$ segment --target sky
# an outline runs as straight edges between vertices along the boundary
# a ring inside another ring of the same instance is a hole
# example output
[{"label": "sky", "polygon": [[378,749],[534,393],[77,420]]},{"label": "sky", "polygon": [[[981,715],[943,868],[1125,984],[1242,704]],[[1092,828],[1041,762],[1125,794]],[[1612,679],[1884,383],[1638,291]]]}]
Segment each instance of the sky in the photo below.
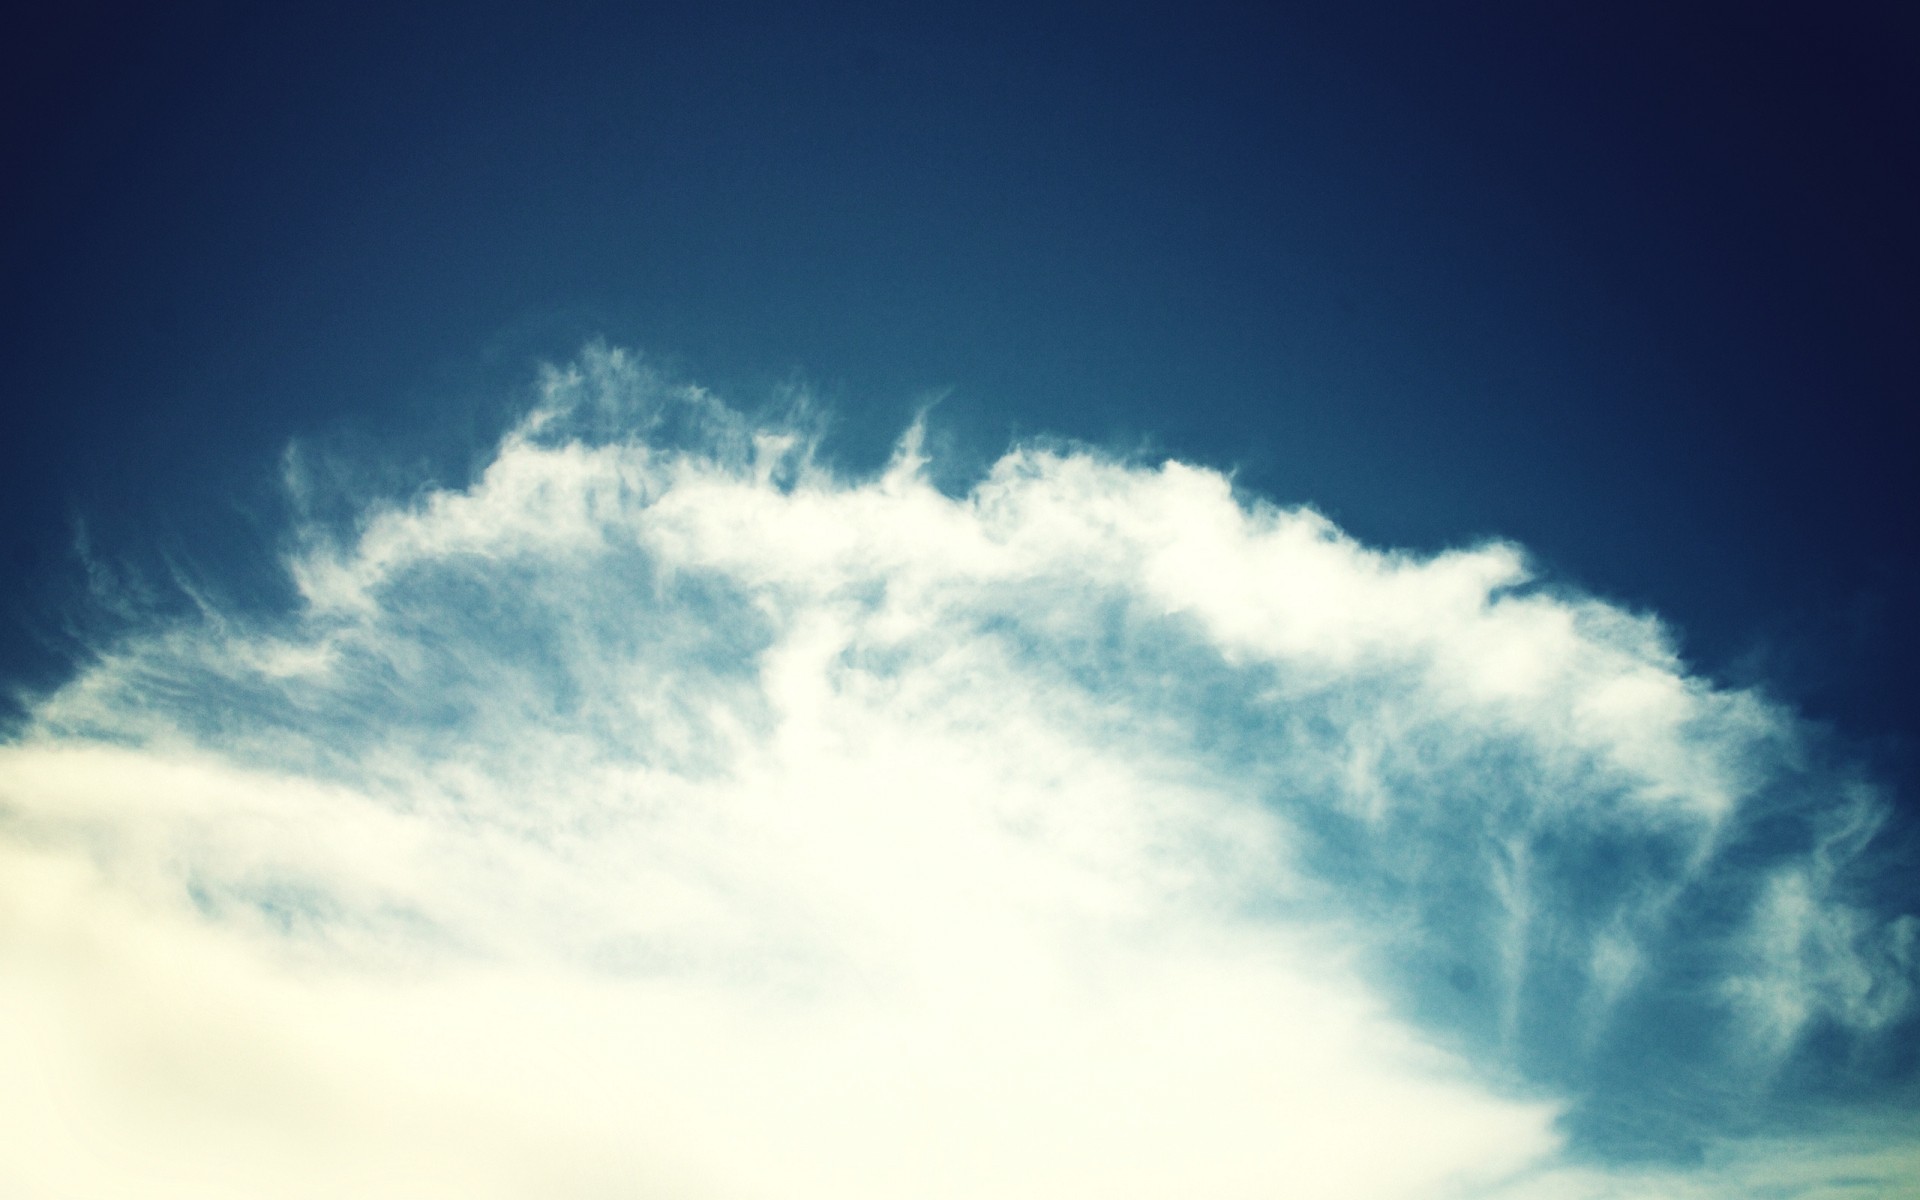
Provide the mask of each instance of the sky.
[{"label": "sky", "polygon": [[1920,1194],[1920,921],[1914,430],[1920,27],[1891,6],[1296,5],[1254,15],[1236,6],[417,6],[402,12],[188,4],[134,15],[86,3],[33,16],[0,54],[12,219],[0,237],[9,421],[0,449],[0,1116],[0,1191],[53,1196],[874,1197],[1853,1197]]}]

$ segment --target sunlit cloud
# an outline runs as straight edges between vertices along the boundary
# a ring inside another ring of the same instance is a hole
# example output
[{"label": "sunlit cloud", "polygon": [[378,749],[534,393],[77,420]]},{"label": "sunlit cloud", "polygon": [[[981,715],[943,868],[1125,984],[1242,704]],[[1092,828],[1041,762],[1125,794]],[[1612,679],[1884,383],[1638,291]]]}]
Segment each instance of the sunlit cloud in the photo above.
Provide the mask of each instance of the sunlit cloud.
[{"label": "sunlit cloud", "polygon": [[[287,563],[300,600],[292,614],[205,613],[119,639],[0,749],[0,1068],[3,1182],[23,1196],[1471,1196],[1740,1195],[1771,1170],[1805,1195],[1850,1195],[1834,1179],[1914,1180],[1913,1145],[1886,1120],[1912,1076],[1883,1066],[1913,1020],[1916,919],[1878,911],[1856,885],[1883,807],[1869,785],[1828,764],[1790,713],[1688,673],[1655,619],[1534,581],[1520,549],[1499,542],[1425,557],[1364,547],[1318,514],[1242,496],[1220,472],[1063,446],[1017,446],[961,493],[933,486],[916,426],[880,473],[835,472],[805,419],[752,419],[618,351],[595,349],[544,379],[537,402],[470,485],[399,499],[357,497],[350,527],[303,521]],[[1808,1107],[1817,1076],[1821,1138],[1775,1127]],[[296,504],[322,486],[297,453],[287,467]]]}]

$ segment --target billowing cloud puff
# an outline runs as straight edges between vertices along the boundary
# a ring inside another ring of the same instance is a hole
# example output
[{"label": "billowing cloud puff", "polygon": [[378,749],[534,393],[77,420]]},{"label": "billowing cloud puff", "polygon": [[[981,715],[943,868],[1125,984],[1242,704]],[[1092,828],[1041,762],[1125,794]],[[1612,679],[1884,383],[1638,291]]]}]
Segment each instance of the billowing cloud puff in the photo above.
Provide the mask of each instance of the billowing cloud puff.
[{"label": "billowing cloud puff", "polygon": [[821,465],[804,423],[754,420],[600,349],[546,378],[539,401],[470,486],[364,509],[350,530],[302,529],[289,564],[301,604],[289,615],[210,614],[135,633],[41,704],[0,762],[0,1191],[49,1196],[1326,1197],[1749,1195],[1758,1181],[1824,1197],[1920,1180],[1910,1133],[1916,920],[1879,909],[1860,882],[1882,807],[1868,786],[1826,765],[1788,713],[1688,674],[1652,619],[1533,582],[1520,552],[1500,543],[1423,558],[1362,547],[1318,514],[1247,500],[1218,472],[1060,447],[1018,447],[960,495],[930,484],[915,431],[876,477],[848,479]]}]

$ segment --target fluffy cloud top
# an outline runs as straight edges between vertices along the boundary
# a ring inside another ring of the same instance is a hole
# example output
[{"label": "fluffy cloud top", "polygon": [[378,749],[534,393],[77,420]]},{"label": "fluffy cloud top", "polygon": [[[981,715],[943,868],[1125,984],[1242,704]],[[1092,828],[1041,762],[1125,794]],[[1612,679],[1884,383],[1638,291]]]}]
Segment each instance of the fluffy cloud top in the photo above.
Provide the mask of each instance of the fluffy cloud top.
[{"label": "fluffy cloud top", "polygon": [[365,509],[351,531],[304,529],[289,564],[302,604],[285,616],[207,615],[132,635],[38,708],[28,731],[0,749],[0,1160],[10,1196],[1323,1197],[1745,1195],[1761,1179],[1809,1197],[1916,1184],[1911,1063],[1916,920],[1874,908],[1859,879],[1882,809],[1869,788],[1824,765],[1789,714],[1687,674],[1653,620],[1533,582],[1517,549],[1495,544],[1423,558],[1362,547],[1317,514],[1245,500],[1217,472],[1062,448],[1016,448],[962,496],[932,486],[914,432],[880,476],[849,480],[820,465],[803,426],[750,419],[611,350],[548,377],[539,403],[470,486]]}]

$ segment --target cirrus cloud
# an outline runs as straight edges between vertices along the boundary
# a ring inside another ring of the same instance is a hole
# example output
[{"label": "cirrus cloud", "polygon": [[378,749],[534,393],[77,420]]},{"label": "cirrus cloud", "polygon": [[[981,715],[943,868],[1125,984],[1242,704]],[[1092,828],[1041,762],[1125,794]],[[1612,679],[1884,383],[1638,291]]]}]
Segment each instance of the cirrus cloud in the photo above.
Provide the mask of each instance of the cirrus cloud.
[{"label": "cirrus cloud", "polygon": [[1317,514],[1243,498],[1219,472],[1062,446],[1018,446],[961,495],[932,486],[916,429],[872,478],[830,470],[804,423],[753,420],[617,351],[595,349],[544,379],[538,402],[469,486],[365,505],[351,530],[302,529],[288,565],[301,600],[293,614],[204,616],[136,632],[47,699],[0,760],[0,1070],[9,1080],[0,1179],[19,1195],[897,1196],[1452,1196],[1741,1195],[1765,1177],[1811,1196],[1913,1180],[1911,1068],[1887,1065],[1913,1021],[1916,920],[1874,908],[1858,881],[1884,808],[1869,786],[1828,765],[1790,713],[1688,673],[1655,620],[1532,579],[1521,551],[1499,543],[1424,557],[1364,547]]}]

